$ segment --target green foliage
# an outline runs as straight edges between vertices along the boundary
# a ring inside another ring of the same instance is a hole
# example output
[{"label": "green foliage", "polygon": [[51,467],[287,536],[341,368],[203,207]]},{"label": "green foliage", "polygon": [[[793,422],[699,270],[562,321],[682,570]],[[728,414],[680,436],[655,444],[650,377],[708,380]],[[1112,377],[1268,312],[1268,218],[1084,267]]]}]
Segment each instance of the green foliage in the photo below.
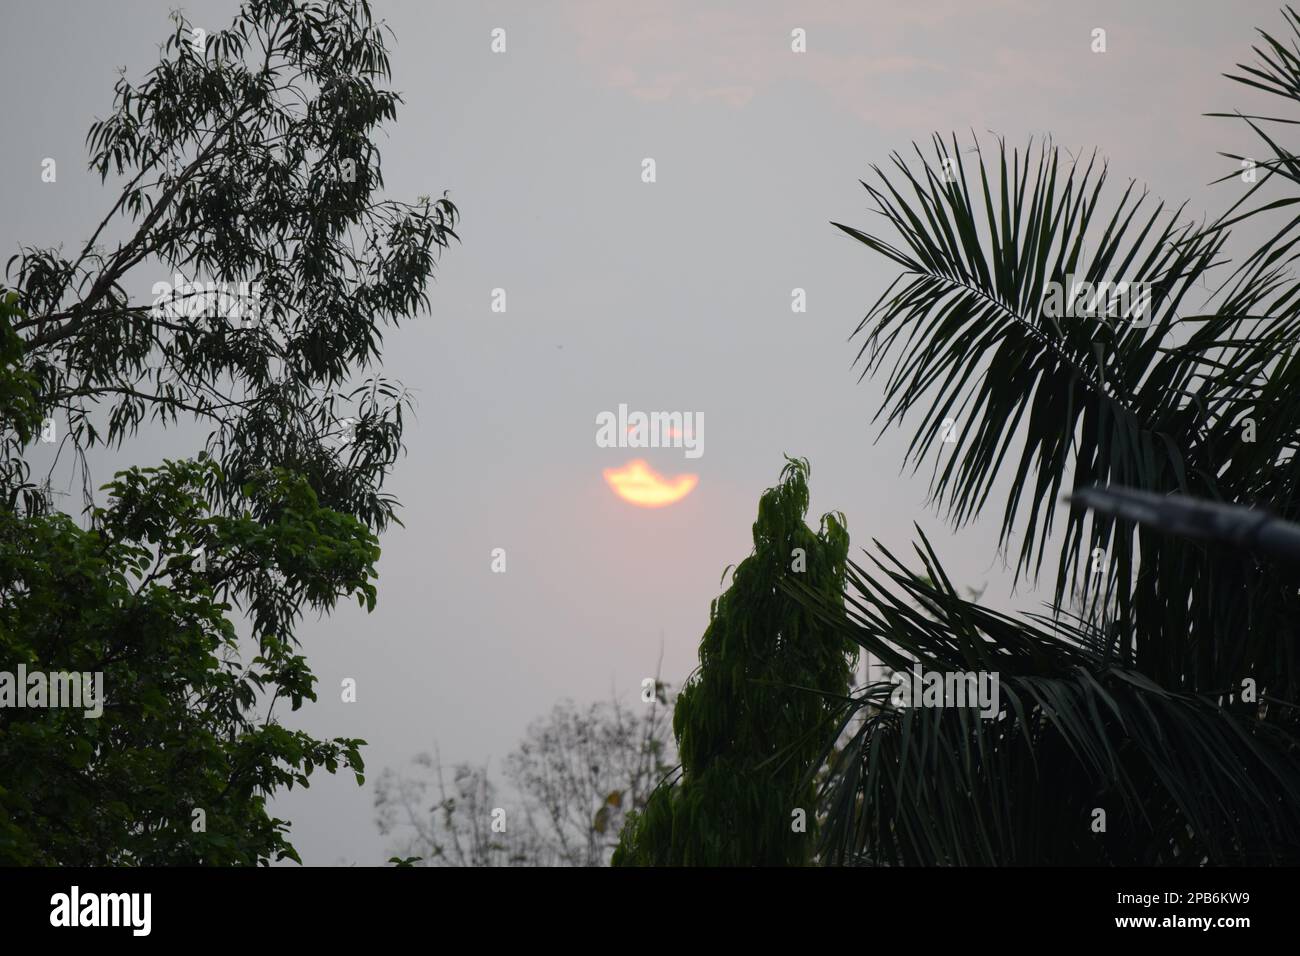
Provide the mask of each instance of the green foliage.
[{"label": "green foliage", "polygon": [[[710,623],[701,641],[699,666],[680,693],[673,715],[681,763],[681,778],[654,791],[644,811],[627,823],[614,865],[800,865],[812,859],[816,818],[814,775],[821,764],[826,737],[833,732],[838,701],[848,690],[852,669],[851,645],[838,632],[790,597],[781,584],[798,577],[811,591],[833,601],[843,593],[849,539],[841,515],[825,514],[816,533],[803,521],[809,503],[807,461],[789,459],[778,485],[763,493],[753,530],[754,552],[736,567],[730,588],[712,604]],[[803,809],[808,832],[795,832],[793,812]],[[791,570],[800,566],[796,548],[806,557],[806,570]]]},{"label": "green foliage", "polygon": [[[213,501],[234,503],[247,477],[268,462],[307,476],[324,504],[380,529],[393,519],[395,503],[380,487],[400,451],[403,414],[411,399],[399,384],[377,376],[355,381],[379,361],[384,329],[425,309],[436,255],[456,237],[457,208],[447,199],[403,201],[385,197],[377,140],[383,123],[393,120],[401,96],[382,85],[390,77],[385,24],[374,22],[366,0],[248,0],[226,30],[209,30],[206,45],[197,50],[190,23],[177,13],[159,63],[137,84],[122,76],[115,85],[113,110],[89,130],[90,166],[104,182],[119,181],[121,193],[75,257],[65,258],[61,249],[22,248],[6,269],[26,315],[13,325],[25,343],[24,367],[40,380],[40,402],[78,449],[121,443],[144,427],[160,428],[189,417],[210,427],[206,449],[224,465]],[[236,291],[247,282],[246,314],[237,315],[192,292],[171,301],[166,290],[177,275]],[[340,451],[340,421],[355,419],[355,439]],[[23,488],[27,510],[48,505],[34,489]]]},{"label": "green foliage", "polygon": [[25,316],[18,303],[18,295],[11,292],[0,297],[0,421],[13,429],[18,440],[23,443],[30,442],[38,424],[39,406],[36,378],[22,367],[23,342],[13,329],[13,323]]},{"label": "green foliage", "polygon": [[[204,489],[221,478],[214,462],[202,460],[127,471],[108,486],[115,503],[94,513],[94,529],[85,531],[62,514],[22,517],[0,510],[0,658],[8,669],[102,672],[106,703],[98,719],[69,708],[0,709],[0,863],[8,865],[249,864],[297,856],[285,838],[288,825],[265,812],[268,793],[306,783],[315,767],[353,769],[360,783],[363,766],[356,738],[319,741],[270,719],[277,699],[286,698],[294,710],[315,697],[315,680],[287,630],[299,602],[323,611],[348,594],[370,604],[379,549],[373,534],[354,518],[322,508],[305,480],[277,469],[247,486],[247,511],[237,519],[209,513]],[[236,627],[227,617],[233,597],[251,606],[257,651],[248,664],[241,664]],[[206,548],[206,568],[196,570],[193,548]],[[195,833],[193,810],[204,810],[206,828]],[[252,711],[260,701],[269,706],[265,719]]]},{"label": "green foliage", "polygon": [[3,446],[9,454],[0,455],[0,488],[5,494],[5,500],[0,502],[0,508],[12,509],[16,506],[22,486],[29,474],[24,462],[13,453],[14,449],[32,441],[40,426],[40,405],[37,379],[23,367],[22,358],[24,350],[22,341],[13,328],[14,323],[24,317],[15,293],[0,294],[0,433],[5,439]]},{"label": "green foliage", "polygon": [[[107,704],[98,720],[73,709],[0,709],[0,864],[246,864],[298,857],[265,803],[277,790],[305,783],[315,768],[362,770],[358,739],[318,740],[274,721],[275,702],[315,700],[314,681],[294,632],[304,612],[326,613],[343,597],[373,609],[377,534],[397,517],[383,484],[400,452],[406,391],[377,374],[384,329],[425,309],[436,256],[454,239],[458,209],[446,198],[406,202],[384,197],[377,137],[401,100],[391,89],[385,25],[374,21],[367,0],[246,0],[227,30],[209,30],[204,44],[179,12],[156,65],[140,82],[118,79],[112,109],[87,134],[91,168],[119,191],[78,252],[24,247],[8,261],[0,307],[0,669],[102,671]],[[198,458],[118,474],[108,508],[97,507],[87,451],[171,426],[186,418],[211,428]],[[47,482],[34,482],[26,450],[48,416],[58,431],[55,467],[67,453],[80,474],[88,527],[58,512]],[[227,290],[256,289],[232,314],[216,295],[158,295],[178,275]],[[356,422],[353,440],[340,442],[344,416]]]},{"label": "green foliage", "polygon": [[[824,855],[828,862],[908,865],[1194,865],[1202,862],[1256,864],[1292,861],[1300,849],[1300,818],[1293,795],[1300,792],[1300,751],[1289,728],[1235,688],[1236,700],[1222,700],[1214,693],[1171,692],[1106,652],[1087,622],[1065,616],[1018,619],[959,598],[923,534],[922,572],[913,572],[886,550],[871,569],[850,562],[850,634],[858,645],[898,672],[911,669],[915,660],[928,672],[981,671],[998,674],[1003,719],[982,719],[973,709],[892,707],[890,682],[871,683],[846,711],[863,717],[835,760],[825,787]],[[1091,829],[1096,807],[1107,811],[1105,832]]]},{"label": "green foliage", "polygon": [[[881,414],[887,427],[920,412],[908,460],[933,462],[932,495],[958,525],[979,515],[997,484],[1006,488],[1001,545],[1018,548],[1019,569],[1039,573],[1063,492],[1110,483],[1160,494],[1177,493],[1265,508],[1291,521],[1299,520],[1300,298],[1291,266],[1300,240],[1289,212],[1277,232],[1218,282],[1233,223],[1262,222],[1300,197],[1256,198],[1264,187],[1292,192],[1300,179],[1293,153],[1265,130],[1296,121],[1232,114],[1260,136],[1259,181],[1216,222],[1179,224],[1182,209],[1153,208],[1131,183],[1109,206],[1102,197],[1105,169],[1089,158],[1075,163],[1047,144],[1021,152],[1002,143],[993,159],[934,138],[934,165],[894,158],[895,172],[866,187],[891,234],[839,227],[902,269],[859,326],[865,372],[887,371]],[[850,636],[897,668],[914,659],[933,669],[1000,671],[1007,716],[984,721],[950,709],[898,711],[887,704],[888,688],[874,684],[849,708],[863,718],[829,782],[826,858],[879,863],[1244,864],[1300,861],[1300,672],[1295,653],[1300,605],[1294,568],[1078,509],[1063,519],[1052,616],[1012,619],[955,597],[926,542],[921,571],[909,571],[887,552],[877,571],[852,568]],[[1151,323],[1063,316],[1046,305],[1071,274],[1077,283],[1145,283],[1152,293]],[[1296,104],[1300,64],[1291,47],[1265,34],[1259,64],[1235,79]],[[943,418],[956,420],[956,444],[937,440]],[[1109,811],[1105,834],[1090,829],[1094,807]],[[1300,35],[1300,15],[1286,11],[1294,42]],[[1064,611],[1066,595],[1082,598],[1077,615]],[[1241,699],[1246,680],[1255,683],[1258,699]],[[930,613],[914,613],[899,591]]]}]

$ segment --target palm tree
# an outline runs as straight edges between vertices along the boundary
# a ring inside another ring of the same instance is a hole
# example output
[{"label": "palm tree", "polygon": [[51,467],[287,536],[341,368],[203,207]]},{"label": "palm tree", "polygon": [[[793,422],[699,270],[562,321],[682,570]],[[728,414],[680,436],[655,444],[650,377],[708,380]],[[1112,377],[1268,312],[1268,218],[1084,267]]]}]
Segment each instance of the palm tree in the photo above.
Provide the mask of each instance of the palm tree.
[{"label": "palm tree", "polygon": [[[1300,163],[1275,132],[1298,120],[1231,113],[1259,139],[1259,161],[1222,153],[1243,167],[1224,178],[1250,187],[1216,221],[1196,223],[1129,183],[1116,198],[1104,190],[1108,170],[1094,155],[1076,161],[1048,142],[1019,148],[933,139],[932,163],[919,147],[864,185],[885,228],[872,231],[834,224],[901,270],[855,331],[862,376],[885,372],[880,427],[916,422],[906,458],[915,470],[930,465],[932,499],[958,527],[977,516],[1006,484],[998,546],[1013,552],[1017,575],[1037,579],[1055,551],[1055,590],[1047,614],[1008,616],[959,597],[923,535],[914,569],[882,547],[868,562],[850,564],[846,602],[852,639],[894,670],[983,671],[999,675],[1002,711],[990,720],[967,708],[894,707],[889,685],[869,684],[846,709],[825,791],[824,861],[887,864],[1115,864],[1290,863],[1300,861],[1300,593],[1300,569],[1271,555],[1164,532],[1114,508],[1057,510],[1063,493],[1106,484],[1265,509],[1286,521],[1300,520],[1300,287],[1289,266],[1300,250]],[[1261,31],[1257,62],[1230,78],[1295,105],[1300,101],[1300,14],[1285,10],[1290,46]],[[1230,228],[1244,220],[1270,237],[1231,264]],[[843,621],[843,610],[822,602],[826,621]]]}]

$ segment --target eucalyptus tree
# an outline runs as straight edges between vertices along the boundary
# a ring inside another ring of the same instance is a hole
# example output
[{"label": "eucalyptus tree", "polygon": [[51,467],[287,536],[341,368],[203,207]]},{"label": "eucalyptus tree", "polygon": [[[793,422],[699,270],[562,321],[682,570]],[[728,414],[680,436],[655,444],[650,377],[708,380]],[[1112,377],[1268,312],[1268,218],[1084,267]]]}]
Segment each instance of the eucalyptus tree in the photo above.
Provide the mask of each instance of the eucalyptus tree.
[{"label": "eucalyptus tree", "polygon": [[[1224,180],[1241,191],[1217,220],[1194,222],[1130,182],[1116,191],[1096,154],[1076,160],[1048,141],[1021,147],[934,138],[931,150],[898,155],[864,187],[884,225],[870,230],[835,224],[899,270],[856,330],[862,373],[883,375],[882,430],[911,420],[910,466],[929,466],[932,500],[960,527],[993,503],[1000,516],[999,546],[1013,554],[1018,578],[1055,574],[1049,613],[1012,618],[957,596],[928,540],[916,546],[919,570],[885,550],[849,571],[850,633],[890,667],[1000,674],[1003,711],[991,720],[963,708],[892,707],[889,685],[867,686],[844,720],[850,738],[828,786],[827,859],[894,864],[1037,863],[1176,864],[1300,862],[1299,574],[1270,556],[1168,534],[1110,511],[1058,510],[1063,494],[1102,484],[1264,508],[1289,521],[1300,517],[1300,287],[1291,270],[1300,238],[1300,164],[1282,137],[1298,117],[1235,114],[1257,141],[1255,158],[1224,153],[1234,165]],[[1256,62],[1232,78],[1294,107],[1300,99],[1300,16],[1287,9],[1288,39],[1263,33]],[[1241,223],[1268,234],[1255,248],[1239,249],[1230,232]]]},{"label": "eucalyptus tree", "polygon": [[90,166],[117,194],[76,255],[25,246],[7,265],[25,317],[13,325],[24,345],[24,366],[39,378],[41,402],[68,447],[81,450],[192,416],[211,427],[207,447],[226,469],[213,493],[219,502],[234,502],[247,475],[269,462],[309,476],[325,503],[379,528],[392,518],[394,503],[379,488],[399,449],[405,392],[379,375],[356,381],[379,360],[384,327],[427,307],[434,256],[451,241],[457,210],[447,198],[406,202],[384,197],[376,131],[395,116],[401,95],[382,86],[390,73],[386,25],[373,20],[366,0],[248,0],[228,29],[208,31],[177,14],[160,62],[137,84],[122,75],[114,86],[114,109],[89,130]]},{"label": "eucalyptus tree", "polygon": [[[258,862],[295,853],[264,804],[275,790],[301,782],[317,767],[362,769],[357,739],[322,741],[279,727],[271,713],[281,697],[296,708],[316,694],[294,631],[305,610],[326,612],[342,597],[373,608],[377,536],[395,517],[396,502],[382,487],[399,453],[407,392],[379,372],[384,329],[427,308],[435,259],[456,237],[457,208],[446,198],[386,198],[376,137],[402,101],[390,88],[389,31],[364,0],[247,0],[224,30],[176,15],[157,64],[141,80],[117,79],[111,111],[88,130],[89,166],[113,192],[75,249],[24,247],[8,262],[0,321],[4,538],[0,539],[0,634],[4,660],[34,668],[104,670],[107,704],[100,722],[50,711],[0,711],[0,755],[8,773],[0,792],[0,857],[13,863]],[[88,453],[191,421],[209,429],[196,458],[123,473],[112,483],[106,507],[94,499]],[[33,476],[31,446],[40,435],[81,474],[89,528],[58,512],[46,485]],[[243,617],[259,652],[241,665],[235,622]]]}]

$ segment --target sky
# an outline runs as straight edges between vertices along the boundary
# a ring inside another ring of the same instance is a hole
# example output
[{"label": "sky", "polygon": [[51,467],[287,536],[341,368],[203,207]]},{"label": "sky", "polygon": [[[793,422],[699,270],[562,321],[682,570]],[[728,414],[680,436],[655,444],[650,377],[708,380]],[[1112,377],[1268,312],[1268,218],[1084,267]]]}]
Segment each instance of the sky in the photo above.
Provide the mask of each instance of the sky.
[{"label": "sky", "polygon": [[[429,312],[386,335],[384,373],[413,389],[419,404],[389,489],[403,502],[402,523],[383,535],[378,605],[370,615],[352,604],[298,629],[322,696],[290,720],[316,735],[366,738],[367,786],[326,774],[274,801],[307,865],[379,864],[391,854],[374,823],[374,778],[437,744],[444,761],[501,762],[531,722],[560,699],[637,701],[641,681],[657,669],[675,687],[690,673],[723,570],[748,555],[759,494],[777,481],[786,453],[811,460],[811,516],[844,511],[857,554],[874,540],[906,554],[919,526],[936,544],[951,578],[999,608],[1037,610],[1045,596],[1023,582],[1014,590],[989,519],[955,531],[927,503],[925,478],[901,470],[909,431],[872,428],[881,382],[859,380],[850,333],[895,273],[830,223],[875,226],[860,179],[937,130],[967,146],[1048,136],[1074,154],[1095,149],[1110,162],[1113,190],[1133,178],[1200,219],[1236,200],[1233,184],[1208,185],[1235,167],[1218,152],[1250,154],[1243,128],[1202,114],[1244,106],[1248,94],[1221,74],[1250,59],[1255,27],[1282,28],[1275,2],[946,0],[834,2],[379,0],[374,9],[394,30],[392,84],[405,101],[379,141],[388,196],[407,199],[447,191],[463,215],[460,238],[440,259]],[[0,6],[0,100],[8,134],[0,158],[3,259],[25,245],[81,244],[115,198],[85,171],[85,129],[108,110],[118,67],[140,79],[170,28],[167,2],[42,0]],[[596,420],[620,407],[703,416],[702,454],[599,447]],[[667,507],[640,508],[615,496],[603,474],[636,458],[666,476],[695,475],[690,493]],[[196,452],[201,432],[182,427],[91,458],[100,484],[116,468]],[[225,26],[234,3],[185,4],[193,23]],[[43,158],[58,160],[57,182],[40,182]],[[792,312],[792,289],[805,290],[808,311]],[[356,680],[356,702],[340,699],[343,679]],[[806,53],[791,51],[794,29],[806,31]],[[1096,28],[1106,30],[1106,53],[1092,52]],[[505,550],[506,572],[492,571],[494,549]],[[493,30],[505,30],[505,52],[492,52]],[[655,182],[643,182],[644,159],[654,159]],[[492,311],[496,289],[505,290],[506,311]]]}]

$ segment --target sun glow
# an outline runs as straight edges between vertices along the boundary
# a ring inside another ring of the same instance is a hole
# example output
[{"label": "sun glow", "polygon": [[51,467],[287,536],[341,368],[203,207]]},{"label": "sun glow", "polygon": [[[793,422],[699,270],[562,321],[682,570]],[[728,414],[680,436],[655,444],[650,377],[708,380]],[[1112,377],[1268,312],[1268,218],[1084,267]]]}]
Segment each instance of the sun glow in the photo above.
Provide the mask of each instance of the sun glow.
[{"label": "sun glow", "polygon": [[619,468],[605,468],[603,474],[606,481],[616,494],[624,500],[637,506],[650,508],[667,506],[681,500],[692,491],[699,481],[696,474],[684,474],[668,479],[651,469],[645,460],[636,459]]}]

